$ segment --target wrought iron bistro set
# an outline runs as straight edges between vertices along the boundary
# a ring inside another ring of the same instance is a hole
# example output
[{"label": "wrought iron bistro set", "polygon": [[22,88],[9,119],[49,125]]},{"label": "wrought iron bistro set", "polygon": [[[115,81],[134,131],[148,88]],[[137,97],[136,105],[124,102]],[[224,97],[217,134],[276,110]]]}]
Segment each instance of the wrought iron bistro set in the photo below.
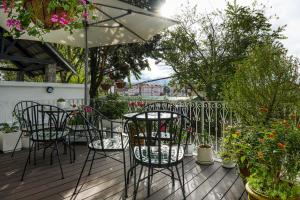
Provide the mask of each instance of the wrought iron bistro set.
[{"label": "wrought iron bistro set", "polygon": [[[25,134],[29,136],[29,150],[28,155],[20,181],[24,180],[26,169],[28,165],[33,160],[35,166],[36,162],[36,152],[42,149],[44,160],[48,149],[51,151],[50,162],[52,164],[53,156],[56,155],[60,167],[61,177],[63,180],[64,174],[60,157],[59,147],[63,145],[65,154],[69,149],[70,163],[76,162],[75,151],[78,135],[83,136],[87,144],[88,152],[76,185],[74,190],[74,194],[78,193],[78,187],[84,171],[88,169],[88,176],[92,171],[94,160],[104,158],[110,158],[123,164],[124,172],[124,196],[127,197],[127,187],[132,177],[134,181],[134,190],[133,197],[136,198],[140,182],[147,181],[147,196],[150,196],[150,190],[153,176],[158,173],[168,174],[172,180],[172,184],[175,185],[175,180],[179,181],[183,195],[185,197],[184,182],[184,167],[183,163],[184,151],[190,136],[192,128],[192,124],[190,120],[172,104],[165,102],[158,102],[146,105],[140,113],[128,113],[124,115],[124,119],[120,121],[116,121],[108,119],[98,110],[90,106],[81,106],[66,108],[61,108],[51,105],[45,105],[30,101],[22,101],[15,105],[13,113],[18,120],[23,135]],[[126,158],[129,158],[130,168],[126,169]],[[178,168],[181,164],[181,174]],[[142,177],[143,170],[146,175]],[[165,173],[166,170],[171,173]]]}]

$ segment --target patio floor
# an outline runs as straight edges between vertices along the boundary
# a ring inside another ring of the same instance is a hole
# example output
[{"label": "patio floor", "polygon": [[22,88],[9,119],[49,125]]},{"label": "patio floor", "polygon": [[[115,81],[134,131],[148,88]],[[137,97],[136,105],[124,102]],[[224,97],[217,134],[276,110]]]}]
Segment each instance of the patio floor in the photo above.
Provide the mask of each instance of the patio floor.
[{"label": "patio floor", "polygon": [[[54,163],[51,167],[49,164],[49,155],[44,162],[42,156],[42,151],[40,151],[37,157],[37,164],[35,167],[32,162],[26,172],[24,182],[20,182],[20,178],[27,154],[26,150],[21,151],[16,153],[14,158],[10,158],[10,154],[0,154],[0,200],[14,200],[18,199],[27,200],[41,199],[46,200],[77,199],[101,199],[117,200],[122,199],[124,186],[122,164],[110,159],[103,159],[95,161],[92,173],[89,177],[84,175],[81,182],[79,195],[72,196],[73,191],[87,152],[86,146],[77,146],[77,158],[75,163],[70,164],[68,155],[62,155],[64,175],[65,179],[61,180],[58,163],[56,157],[54,157]],[[185,160],[185,176],[186,180],[185,184],[187,199],[198,199],[213,200],[217,199],[232,200],[247,199],[242,181],[237,175],[235,169],[228,170],[221,167],[220,163],[216,162],[212,165],[208,166],[200,166],[196,164],[194,158],[188,157]],[[156,200],[163,199],[182,199],[182,193],[180,189],[178,181],[175,181],[175,186],[172,188],[171,179],[165,175],[161,174],[157,174],[153,180],[150,199]],[[146,185],[141,182],[137,199],[145,199],[146,195]],[[133,187],[131,180],[128,193],[129,199],[132,199]]]}]

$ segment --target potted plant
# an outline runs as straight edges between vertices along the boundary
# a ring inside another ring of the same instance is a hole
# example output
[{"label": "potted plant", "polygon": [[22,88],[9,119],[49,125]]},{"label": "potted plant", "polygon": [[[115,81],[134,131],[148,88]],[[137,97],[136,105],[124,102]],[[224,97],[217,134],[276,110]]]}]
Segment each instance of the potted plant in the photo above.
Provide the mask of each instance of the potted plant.
[{"label": "potted plant", "polygon": [[[20,132],[18,126],[16,126],[16,122],[15,122],[11,125],[7,124],[9,123],[4,123],[0,125],[0,150],[5,153],[13,151],[14,148],[16,143],[17,143],[18,139],[19,138],[21,133]],[[17,146],[16,151],[21,150],[22,146],[22,143],[19,142]]]},{"label": "potted plant", "polygon": [[57,101],[57,107],[61,108],[62,109],[66,107],[66,103],[65,99],[61,98],[60,97]]},{"label": "potted plant", "polygon": [[222,166],[225,168],[234,168],[236,165],[236,152],[234,148],[233,147],[236,142],[238,142],[238,138],[240,137],[241,133],[236,127],[234,127],[228,126],[223,133],[223,136],[220,142],[220,148],[219,155],[222,160]]},{"label": "potted plant", "polygon": [[75,29],[81,28],[83,25],[82,21],[88,18],[88,12],[94,9],[93,3],[87,0],[71,1],[66,1],[46,0],[42,1],[38,0],[24,0],[20,1],[12,0],[2,0],[2,6],[8,18],[6,22],[10,29],[10,34],[17,38],[21,36],[24,32],[25,29],[29,35],[33,36],[38,37],[42,40],[42,35],[52,30],[63,28],[71,33]]},{"label": "potted plant", "polygon": [[251,164],[251,172],[246,188],[250,200],[275,200],[273,199],[293,200],[300,199],[300,184],[296,182],[300,169],[300,126],[296,125],[295,121],[277,120],[268,125],[256,127],[256,132],[258,136],[257,144],[251,149],[252,155],[249,161]]},{"label": "potted plant", "polygon": [[200,164],[205,164],[207,165],[212,164],[214,163],[213,154],[213,148],[211,136],[207,133],[204,133],[200,135],[200,140],[201,144],[198,146],[197,153],[197,163]]}]

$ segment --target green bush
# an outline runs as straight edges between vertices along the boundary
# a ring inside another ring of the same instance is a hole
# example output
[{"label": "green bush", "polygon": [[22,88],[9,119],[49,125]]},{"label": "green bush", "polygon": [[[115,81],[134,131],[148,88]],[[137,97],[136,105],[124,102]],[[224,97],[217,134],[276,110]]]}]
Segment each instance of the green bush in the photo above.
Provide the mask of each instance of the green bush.
[{"label": "green bush", "polygon": [[109,94],[104,98],[100,98],[96,100],[95,101],[95,107],[105,116],[110,119],[118,119],[123,117],[123,113],[124,114],[128,112],[128,102],[126,101],[121,100],[120,96],[117,94]]}]

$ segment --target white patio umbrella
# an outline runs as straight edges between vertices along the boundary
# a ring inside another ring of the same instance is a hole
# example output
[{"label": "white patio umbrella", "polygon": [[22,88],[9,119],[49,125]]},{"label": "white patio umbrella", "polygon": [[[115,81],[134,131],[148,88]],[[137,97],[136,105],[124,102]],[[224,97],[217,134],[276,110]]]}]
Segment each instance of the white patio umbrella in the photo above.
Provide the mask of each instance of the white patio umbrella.
[{"label": "white patio umbrella", "polygon": [[[78,47],[86,48],[85,69],[85,104],[87,104],[88,91],[87,90],[88,62],[88,49],[92,47],[113,45],[129,43],[144,42],[168,27],[177,23],[176,21],[171,19],[160,16],[159,14],[148,11],[117,0],[94,0],[93,2],[96,8],[88,15],[94,15],[96,19],[87,21],[83,29],[74,30],[73,34],[62,29],[51,31],[43,36],[44,42],[63,44]],[[0,15],[0,24],[4,29],[9,30],[6,24],[6,16],[1,8]],[[30,36],[26,33],[20,37],[20,39],[33,40],[39,41],[40,39],[36,37]]]}]

